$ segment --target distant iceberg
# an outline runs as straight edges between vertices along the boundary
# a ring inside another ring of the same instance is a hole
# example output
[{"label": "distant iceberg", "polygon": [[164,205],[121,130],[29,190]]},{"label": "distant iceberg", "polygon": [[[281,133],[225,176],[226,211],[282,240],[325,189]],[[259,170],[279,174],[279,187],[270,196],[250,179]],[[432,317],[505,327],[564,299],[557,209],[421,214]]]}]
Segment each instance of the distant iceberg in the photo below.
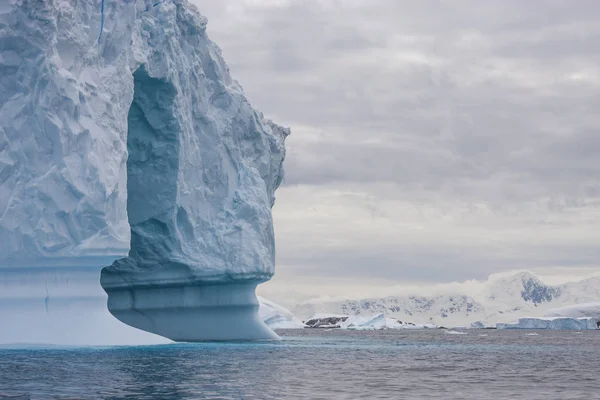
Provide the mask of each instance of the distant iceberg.
[{"label": "distant iceberg", "polygon": [[472,330],[473,329],[484,329],[486,328],[486,324],[484,322],[480,321],[474,321],[476,322],[472,322],[470,326]]},{"label": "distant iceberg", "polygon": [[558,308],[550,310],[544,317],[531,317],[521,318],[515,323],[500,323],[496,325],[498,329],[539,329],[562,330],[579,330],[600,329],[600,303],[584,303],[575,305]]},{"label": "distant iceberg", "polygon": [[496,324],[497,329],[529,329],[552,330],[590,330],[600,328],[599,319],[592,317],[573,318],[565,317],[528,317],[524,318],[520,318],[517,323],[500,323]]},{"label": "distant iceberg", "polygon": [[353,330],[379,330],[388,328],[386,318],[384,314],[380,313],[375,315],[363,317],[357,316],[349,318],[340,326],[344,329]]},{"label": "distant iceberg", "polygon": [[283,307],[259,296],[257,296],[260,304],[259,309],[259,315],[262,321],[271,329],[300,329],[304,328],[304,324],[291,313],[290,311]]},{"label": "distant iceberg", "polygon": [[421,329],[436,328],[436,326],[432,324],[417,324],[409,322],[405,322],[392,318],[387,317],[382,313],[371,315],[372,316],[357,316],[349,317],[345,322],[341,324],[341,329],[356,330],[373,330],[396,329]]}]

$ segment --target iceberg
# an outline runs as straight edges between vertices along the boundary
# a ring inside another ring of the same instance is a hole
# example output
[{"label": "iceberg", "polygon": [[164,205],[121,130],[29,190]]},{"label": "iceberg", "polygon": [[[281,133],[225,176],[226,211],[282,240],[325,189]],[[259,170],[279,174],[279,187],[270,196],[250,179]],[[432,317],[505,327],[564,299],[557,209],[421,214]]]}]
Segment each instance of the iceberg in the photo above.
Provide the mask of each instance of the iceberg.
[{"label": "iceberg", "polygon": [[375,315],[363,317],[350,317],[340,326],[344,329],[353,330],[381,330],[387,328],[387,320],[384,314],[380,313]]},{"label": "iceberg", "polygon": [[497,329],[529,329],[552,330],[582,330],[599,329],[600,327],[599,320],[592,317],[574,318],[562,317],[527,317],[525,318],[521,318],[515,323],[500,323],[496,324]]},{"label": "iceberg", "polygon": [[386,318],[386,328],[389,329],[435,329],[439,327],[434,324],[426,324],[407,322],[400,321],[393,318]]},{"label": "iceberg", "polygon": [[101,284],[108,297],[108,311],[125,324],[177,341],[270,339],[278,337],[259,318],[255,286],[270,279],[274,272],[275,252],[271,210],[275,200],[274,194],[283,179],[284,142],[290,130],[273,123],[252,107],[239,84],[232,78],[220,50],[206,35],[207,20],[186,0],[139,1],[56,0],[52,2],[19,2],[10,0],[0,8],[0,246],[0,271],[47,272],[51,268],[89,269],[95,275],[102,266]]},{"label": "iceberg", "polygon": [[259,296],[258,299],[260,303],[259,310],[259,317],[270,329],[300,329],[304,328],[304,324],[298,319],[287,309],[279,305]]},{"label": "iceberg", "polygon": [[490,323],[486,321],[476,321],[471,323],[469,328],[472,329],[496,329],[496,323]]},{"label": "iceberg", "polygon": [[467,332],[451,330],[444,330],[445,334],[454,335],[465,335],[469,334]]},{"label": "iceberg", "polygon": [[0,268],[0,344],[18,344],[69,345],[87,346],[92,345],[145,345],[171,343],[168,339],[137,329],[122,323],[113,317],[106,308],[107,296],[99,284],[100,267],[79,267]]},{"label": "iceberg", "polygon": [[[0,344],[37,344],[95,346],[171,344],[171,340],[132,327],[122,323],[111,315],[106,306],[108,297],[100,284],[100,268],[76,267],[54,267],[50,268],[28,268],[0,269],[0,318],[2,329],[0,329]],[[303,324],[284,308],[265,299],[259,297],[259,317],[270,329],[287,329],[302,328]]]},{"label": "iceberg", "polygon": [[340,328],[350,330],[374,330],[397,329],[421,329],[436,328],[436,326],[432,324],[417,324],[410,322],[405,322],[392,318],[387,317],[382,313],[368,316],[351,316],[340,324]]},{"label": "iceberg", "polygon": [[373,330],[396,329],[423,329],[433,327],[430,325],[416,324],[409,322],[405,322],[392,318],[387,317],[382,313],[368,316],[353,316],[349,318],[341,324],[341,329],[356,330]]}]

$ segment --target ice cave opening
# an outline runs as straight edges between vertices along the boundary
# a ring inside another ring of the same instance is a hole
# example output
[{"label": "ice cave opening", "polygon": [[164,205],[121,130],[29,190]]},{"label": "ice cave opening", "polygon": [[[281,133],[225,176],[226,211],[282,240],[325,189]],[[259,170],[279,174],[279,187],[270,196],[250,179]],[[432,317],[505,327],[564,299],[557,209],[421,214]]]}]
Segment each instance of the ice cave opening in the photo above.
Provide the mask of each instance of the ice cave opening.
[{"label": "ice cave opening", "polygon": [[168,246],[172,241],[168,226],[165,222],[165,214],[173,213],[176,203],[179,162],[180,134],[181,129],[174,115],[175,100],[177,93],[173,85],[163,80],[150,77],[143,64],[134,74],[134,97],[128,113],[127,158],[127,208],[128,220],[131,230],[131,243],[130,258],[156,260],[155,254],[164,253],[170,250],[156,248]]}]

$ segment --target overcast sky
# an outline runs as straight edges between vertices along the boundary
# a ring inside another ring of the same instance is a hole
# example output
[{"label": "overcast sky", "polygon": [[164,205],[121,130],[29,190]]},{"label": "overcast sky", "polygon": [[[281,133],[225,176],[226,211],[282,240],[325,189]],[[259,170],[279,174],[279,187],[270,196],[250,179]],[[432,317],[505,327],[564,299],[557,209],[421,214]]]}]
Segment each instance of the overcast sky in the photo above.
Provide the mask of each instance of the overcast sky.
[{"label": "overcast sky", "polygon": [[255,106],[278,123],[291,127],[284,185],[279,189],[274,213],[277,245],[277,268],[272,290],[334,285],[350,292],[360,286],[423,282],[430,283],[482,279],[495,272],[523,269],[573,278],[595,272],[600,262],[600,2],[593,0],[498,1],[304,0],[192,0],[209,19],[208,34],[221,48],[233,74]]}]

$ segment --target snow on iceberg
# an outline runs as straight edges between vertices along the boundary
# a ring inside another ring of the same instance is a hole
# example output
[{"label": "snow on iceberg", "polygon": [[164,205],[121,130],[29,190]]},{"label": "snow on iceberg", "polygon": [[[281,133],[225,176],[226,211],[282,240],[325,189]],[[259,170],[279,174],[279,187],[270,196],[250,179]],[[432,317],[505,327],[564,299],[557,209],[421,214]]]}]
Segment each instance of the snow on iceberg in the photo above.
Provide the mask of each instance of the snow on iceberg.
[{"label": "snow on iceberg", "polygon": [[276,338],[259,318],[255,287],[273,276],[275,255],[271,207],[283,175],[284,141],[290,131],[271,122],[251,106],[238,83],[232,79],[218,47],[206,36],[206,21],[187,0],[165,0],[147,8],[145,1],[112,1],[102,8],[97,0],[56,0],[52,2],[11,2],[0,9],[0,83],[0,211],[0,268],[97,267],[113,263],[102,271],[101,283],[108,295],[109,312],[129,325],[179,341]]},{"label": "snow on iceberg", "polygon": [[596,329],[600,328],[599,322],[596,318],[590,317],[579,318],[557,317],[528,317],[524,318],[520,318],[517,323],[500,323],[496,324],[497,329],[534,329],[557,330],[583,330]]}]

